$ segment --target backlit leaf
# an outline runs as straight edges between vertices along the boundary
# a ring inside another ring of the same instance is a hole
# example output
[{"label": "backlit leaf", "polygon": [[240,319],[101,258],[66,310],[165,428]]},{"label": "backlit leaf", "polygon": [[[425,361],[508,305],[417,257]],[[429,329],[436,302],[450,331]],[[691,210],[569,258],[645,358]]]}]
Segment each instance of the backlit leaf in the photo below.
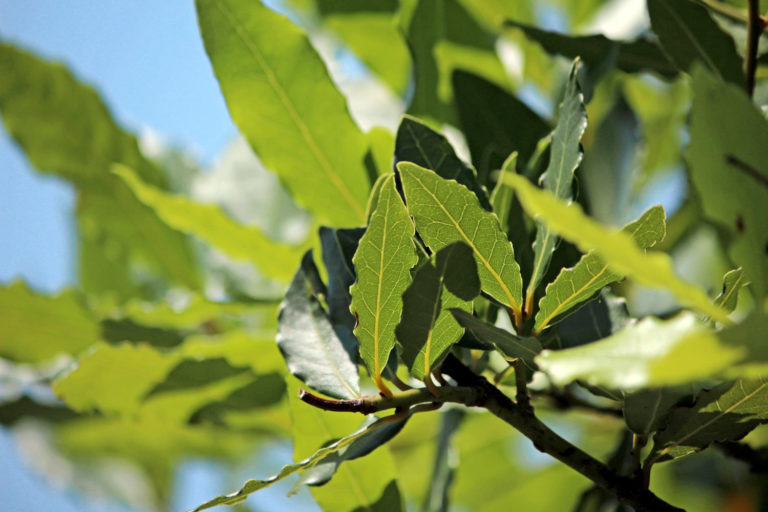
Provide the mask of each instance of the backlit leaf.
[{"label": "backlit leaf", "polygon": [[158,217],[171,228],[194,236],[235,259],[253,262],[265,275],[283,282],[288,282],[296,265],[300,259],[303,249],[269,239],[257,226],[244,226],[228,216],[216,205],[199,203],[179,195],[172,195],[143,183],[132,170],[123,166],[115,166],[112,171],[123,179],[140,201],[154,210]]},{"label": "backlit leaf", "polygon": [[705,6],[689,0],[647,0],[648,11],[652,28],[658,37],[664,50],[681,71],[689,71],[694,62],[698,61],[723,80],[742,86],[744,78],[741,68],[741,60],[736,50],[733,39],[719,27],[709,14]]},{"label": "backlit leaf", "polygon": [[353,259],[357,280],[350,291],[352,297],[351,310],[356,316],[358,323],[354,331],[360,343],[360,353],[380,390],[387,389],[380,377],[395,343],[395,327],[399,321],[402,308],[402,294],[411,282],[410,270],[418,260],[411,237],[415,234],[413,224],[395,186],[395,176],[391,173],[382,185],[377,205],[372,215],[366,231],[360,240],[358,248]]},{"label": "backlit leaf", "polygon": [[[545,296],[539,301],[539,310],[536,315],[535,331],[540,332],[562,315],[573,309],[574,307],[588,299],[605,286],[623,278],[621,274],[611,271],[608,266],[594,250],[585,255],[581,259],[574,267],[563,269],[555,280],[546,287]],[[631,236],[640,249],[645,249],[657,243],[665,236],[665,213],[663,207],[655,206],[644,213],[640,218],[624,227],[623,231]]]},{"label": "backlit leaf", "polygon": [[[344,98],[334,85],[321,59],[310,44],[305,34],[285,17],[265,7],[262,3],[245,0],[198,0],[196,4],[201,31],[207,51],[233,119],[266,167],[276,173],[297,202],[317,216],[320,221],[336,226],[354,226],[364,221],[365,206],[370,186],[364,163],[367,144],[365,136],[350,117]],[[301,70],[301,79],[297,79],[297,70]]]},{"label": "backlit leaf", "polygon": [[359,396],[359,381],[356,362],[356,343],[348,329],[336,330],[313,292],[306,265],[314,266],[310,256],[299,269],[289,287],[280,308],[278,326],[277,343],[286,360],[286,364],[291,373],[298,377],[310,387],[327,395],[338,398],[351,398]]},{"label": "backlit leaf", "polygon": [[727,312],[732,312],[736,307],[738,299],[739,291],[747,284],[742,269],[738,268],[730,271],[725,274],[723,278],[723,285],[720,293],[715,299],[715,304],[719,306]]},{"label": "backlit leaf", "polygon": [[522,280],[512,246],[500,228],[497,217],[481,207],[475,195],[458,183],[441,178],[433,172],[407,162],[402,162],[398,166],[409,211],[413,218],[419,233],[428,246],[435,252],[456,241],[464,242],[473,249],[483,290],[520,314],[522,289]]},{"label": "backlit leaf", "polygon": [[768,421],[768,380],[739,380],[723,384],[711,390],[700,393],[693,407],[681,407],[672,412],[668,420],[666,428],[655,435],[653,449],[645,462],[657,462],[679,458],[704,448],[713,442],[739,439],[758,425]]},{"label": "backlit leaf", "polygon": [[449,349],[462,335],[463,329],[456,321],[450,311],[454,307],[471,313],[472,301],[480,292],[480,285],[472,250],[465,243],[456,242],[438,251],[433,260],[425,262],[418,268],[410,285],[403,295],[403,307],[402,316],[395,333],[402,348],[402,359],[415,377],[423,379],[428,377],[431,372],[447,354]]},{"label": "backlit leaf", "polygon": [[[582,158],[580,139],[587,125],[587,119],[581,89],[577,79],[578,61],[575,61],[571,68],[563,100],[560,106],[558,122],[552,136],[549,164],[541,179],[544,188],[560,199],[570,199],[572,195],[572,184],[574,173]],[[538,222],[536,237],[533,245],[534,255],[532,274],[526,292],[526,311],[531,311],[535,292],[548,266],[557,241],[557,233],[546,223]]]},{"label": "backlit leaf", "polygon": [[551,230],[574,243],[584,252],[595,250],[607,264],[609,269],[633,279],[641,284],[670,291],[678,300],[712,316],[719,321],[728,322],[727,313],[712,303],[704,291],[678,278],[674,273],[670,257],[666,254],[654,252],[645,253],[639,249],[630,235],[609,229],[593,221],[584,214],[580,206],[576,204],[567,204],[558,200],[548,192],[540,190],[523,177],[507,176],[505,181],[516,189],[522,205],[530,215],[539,217],[540,221],[548,223]]}]

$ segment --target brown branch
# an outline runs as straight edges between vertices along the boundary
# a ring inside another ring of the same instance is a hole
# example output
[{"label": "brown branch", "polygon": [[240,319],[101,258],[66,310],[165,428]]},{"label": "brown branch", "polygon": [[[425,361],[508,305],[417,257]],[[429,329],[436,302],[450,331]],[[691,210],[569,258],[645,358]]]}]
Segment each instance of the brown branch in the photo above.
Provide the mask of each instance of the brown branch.
[{"label": "brown branch", "polygon": [[520,359],[515,359],[512,363],[515,372],[516,394],[516,401],[521,410],[527,413],[533,414],[533,409],[531,405],[527,389],[526,370],[524,362]]},{"label": "brown branch", "polygon": [[748,9],[747,32],[746,51],[744,67],[745,75],[745,87],[748,95],[752,97],[755,85],[755,78],[757,66],[757,58],[759,41],[761,34],[765,28],[764,23],[759,14],[759,0],[748,0]]}]

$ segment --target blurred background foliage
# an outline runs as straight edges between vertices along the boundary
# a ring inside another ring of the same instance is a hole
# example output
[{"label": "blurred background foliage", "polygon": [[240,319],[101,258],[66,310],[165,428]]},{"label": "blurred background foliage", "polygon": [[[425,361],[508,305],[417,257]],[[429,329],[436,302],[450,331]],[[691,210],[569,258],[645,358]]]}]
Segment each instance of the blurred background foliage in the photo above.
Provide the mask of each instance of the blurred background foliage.
[{"label": "blurred background foliage", "polygon": [[[290,460],[292,420],[283,361],[274,342],[277,308],[287,280],[260,273],[253,264],[172,228],[132,194],[124,182],[106,170],[113,161],[129,166],[145,183],[216,206],[240,224],[255,226],[287,251],[280,265],[290,277],[305,247],[316,246],[317,220],[296,205],[241,138],[233,139],[212,164],[143,130],[136,134],[117,121],[98,92],[65,67],[3,41],[0,47],[0,110],[7,134],[25,154],[30,167],[68,184],[74,192],[76,283],[54,296],[42,295],[8,274],[0,292],[0,421],[29,464],[52,480],[136,510],[179,510],[205,500],[190,484],[190,467],[224,488],[236,488],[245,477],[265,476]],[[486,180],[511,152],[510,139],[532,141],[519,151],[534,155],[538,139],[549,131],[573,54],[553,42],[553,32],[631,40],[646,36],[649,26],[644,3],[634,0],[539,1],[465,0],[286,0],[267,3],[306,30],[343,94],[357,123],[387,151],[402,113],[414,114],[445,132],[462,158],[473,163]],[[729,265],[718,238],[725,235],[702,217],[696,196],[689,187],[682,158],[691,94],[684,75],[662,70],[629,74],[615,67],[614,54],[583,53],[583,76],[589,123],[582,141],[586,157],[577,174],[577,197],[600,222],[620,227],[653,204],[663,203],[670,221],[663,249],[671,253],[678,274],[714,293]],[[445,455],[446,478],[455,479],[450,494],[453,510],[543,510],[573,510],[590,483],[573,471],[539,454],[529,442],[489,415],[455,410],[443,415],[417,415],[388,447],[410,507],[429,504],[430,479],[441,438],[453,439]],[[765,490],[748,475],[747,467],[712,451],[658,467],[652,490],[690,511],[755,510]],[[621,433],[621,420],[572,412],[545,419],[561,434],[599,456],[608,458]],[[668,315],[679,309],[673,298],[626,282],[617,287],[634,315]],[[285,502],[288,485],[237,506],[241,510],[314,510],[305,491]],[[703,0],[717,12],[715,19],[743,48],[745,1]],[[522,102],[530,111],[530,122],[500,126],[498,111],[507,102]],[[763,427],[749,435],[755,448],[768,444],[768,431]],[[473,97],[461,94],[468,79],[487,93]],[[758,86],[757,104],[768,102],[768,87]],[[2,239],[3,252],[13,251],[14,239]]]}]

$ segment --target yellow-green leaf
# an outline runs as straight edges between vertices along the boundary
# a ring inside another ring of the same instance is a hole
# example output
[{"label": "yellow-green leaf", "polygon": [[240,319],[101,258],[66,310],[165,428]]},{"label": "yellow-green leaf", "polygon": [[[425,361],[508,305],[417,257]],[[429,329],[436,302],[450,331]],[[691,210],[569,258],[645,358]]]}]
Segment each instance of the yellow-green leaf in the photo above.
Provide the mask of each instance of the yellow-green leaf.
[{"label": "yellow-green leaf", "polygon": [[606,263],[609,269],[633,279],[643,285],[668,290],[681,302],[713,317],[721,322],[730,322],[726,312],[714,304],[703,290],[682,280],[675,275],[670,257],[665,254],[657,252],[643,253],[629,234],[607,228],[597,223],[586,216],[578,204],[568,204],[557,199],[550,193],[537,188],[524,177],[512,175],[505,177],[505,182],[516,189],[519,198],[525,210],[532,216],[537,217],[548,225],[552,231],[575,244],[584,252],[595,250]]}]

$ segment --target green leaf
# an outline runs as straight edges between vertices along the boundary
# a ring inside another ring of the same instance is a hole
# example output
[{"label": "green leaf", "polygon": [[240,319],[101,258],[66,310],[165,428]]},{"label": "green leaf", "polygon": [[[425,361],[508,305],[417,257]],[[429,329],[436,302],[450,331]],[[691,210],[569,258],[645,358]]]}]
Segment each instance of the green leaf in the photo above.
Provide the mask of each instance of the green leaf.
[{"label": "green leaf", "polygon": [[[578,61],[574,61],[571,68],[563,100],[560,106],[558,123],[553,131],[549,164],[541,179],[544,188],[560,199],[570,199],[572,195],[572,184],[574,173],[581,160],[582,154],[580,144],[580,140],[587,125],[587,119],[581,91],[577,77]],[[536,237],[533,245],[534,253],[533,269],[526,293],[526,311],[532,311],[534,294],[547,268],[556,244],[556,234],[547,223],[538,222]]]},{"label": "green leaf", "polygon": [[543,30],[533,26],[512,20],[505,20],[504,26],[522,30],[528,38],[536,42],[544,48],[548,53],[560,55],[572,59],[579,57],[587,64],[593,66],[602,64],[606,56],[615,53],[613,65],[620,70],[630,73],[645,71],[654,72],[666,78],[673,78],[678,74],[677,70],[654,42],[643,38],[632,41],[618,41],[609,39],[601,34],[576,36]]},{"label": "green leaf", "polygon": [[403,93],[409,84],[411,73],[410,54],[401,34],[398,30],[395,21],[397,2],[390,0],[356,0],[353,9],[335,0],[315,0],[320,15],[326,28],[338,36],[371,71],[379,77],[399,95]]},{"label": "green leaf", "polygon": [[608,288],[603,288],[594,300],[590,300],[560,321],[555,326],[559,348],[568,348],[587,344],[604,338],[619,331],[633,321],[630,317],[624,298],[614,296],[610,293]]},{"label": "green leaf", "polygon": [[[366,164],[368,168],[375,167],[375,172],[371,173],[376,179],[393,171],[393,157],[395,146],[395,137],[390,130],[376,126],[369,130],[366,135],[369,142],[369,149],[366,158]],[[375,180],[370,180],[375,183]]]},{"label": "green leaf", "polygon": [[355,320],[350,311],[351,296],[349,290],[354,283],[356,277],[352,259],[358,247],[360,239],[365,232],[365,228],[337,229],[321,227],[319,233],[322,250],[322,257],[328,276],[328,291],[326,299],[329,317],[331,324],[345,326],[351,333],[355,324]]},{"label": "green leaf", "polygon": [[[539,301],[539,309],[535,318],[535,331],[540,332],[577,306],[588,299],[605,286],[624,278],[621,274],[611,270],[594,250],[583,256],[574,267],[562,269],[556,279],[546,287],[545,296]],[[659,242],[665,235],[665,213],[663,207],[655,206],[646,211],[641,217],[624,227],[622,231],[630,235],[639,249],[645,249]]]},{"label": "green leaf", "polygon": [[[364,135],[355,124],[348,111],[344,97],[335,87],[322,61],[310,44],[305,34],[286,18],[265,7],[262,3],[245,0],[196,0],[198,18],[205,46],[233,119],[266,167],[276,173],[299,205],[308,209],[321,221],[336,226],[354,226],[364,221],[365,206],[370,188],[364,162],[368,144]],[[301,79],[296,76],[297,70],[301,70]]]},{"label": "green leaf", "polygon": [[665,387],[641,390],[631,393],[627,393],[624,398],[623,415],[626,423],[630,430],[636,434],[647,435],[664,427],[669,416],[676,404],[684,397],[691,394],[692,390],[690,386],[673,388]]},{"label": "green leaf", "polygon": [[507,157],[513,152],[518,151],[521,166],[525,164],[535,152],[539,140],[548,135],[551,129],[548,123],[515,96],[486,79],[458,68],[451,76],[460,123],[466,138],[473,161],[478,170],[478,178],[481,184],[487,185],[490,181],[492,172],[499,169]]},{"label": "green leaf", "polygon": [[522,288],[522,280],[512,246],[500,228],[498,218],[493,214],[482,209],[475,196],[469,190],[455,182],[443,179],[433,172],[407,162],[402,162],[398,166],[409,211],[424,242],[435,252],[456,241],[462,241],[473,249],[483,290],[502,303],[516,311],[520,315]]},{"label": "green leaf", "polygon": [[746,351],[743,347],[729,346],[720,343],[714,333],[696,321],[692,314],[684,314],[670,320],[662,321],[648,317],[602,340],[583,346],[557,351],[544,350],[536,359],[536,363],[559,386],[581,379],[592,385],[632,391],[644,387],[674,385],[705,379],[729,370],[730,366],[744,358]]},{"label": "green leaf", "polygon": [[412,282],[403,294],[403,308],[400,322],[395,330],[396,337],[402,348],[402,359],[415,377],[422,379],[428,378],[433,368],[437,366],[447,354],[449,349],[462,336],[463,330],[448,310],[455,308],[471,313],[473,299],[480,293],[480,284],[472,249],[462,242],[455,242],[438,251],[433,261],[427,261],[418,268]]},{"label": "green leaf", "polygon": [[71,291],[65,291],[55,296],[47,296],[35,293],[24,282],[18,281],[6,286],[0,286],[0,357],[22,363],[32,363],[45,361],[61,354],[76,354],[98,341],[100,334],[100,327],[77,294]]},{"label": "green leaf", "polygon": [[[139,203],[122,181],[109,172],[110,165],[116,162],[132,167],[141,178],[156,187],[165,189],[166,181],[160,170],[141,154],[136,138],[117,125],[106,106],[93,88],[81,83],[61,64],[46,62],[7,43],[0,43],[0,112],[7,131],[18,143],[33,166],[42,172],[54,174],[72,183],[77,191],[77,214],[82,245],[87,257],[82,258],[80,271],[86,291],[117,293],[122,298],[137,292],[133,271],[140,267],[145,275],[148,268],[155,274],[192,289],[199,288],[199,278],[191,248],[184,237],[165,226],[150,209]],[[90,272],[95,267],[102,268],[104,275],[94,275]]]},{"label": "green leaf", "polygon": [[704,448],[715,441],[725,441],[739,439],[758,425],[768,421],[768,380],[739,380],[723,384],[711,390],[700,393],[693,407],[677,408],[669,417],[666,428],[655,435],[653,449],[646,460],[646,464],[679,458]]},{"label": "green leaf", "polygon": [[397,132],[395,146],[395,164],[405,161],[410,162],[433,171],[440,176],[446,179],[452,179],[465,186],[470,190],[474,192],[482,206],[487,210],[491,209],[486,192],[479,184],[475,170],[457,157],[451,145],[445,137],[417,119],[406,115],[402,119]]},{"label": "green leaf", "polygon": [[424,512],[447,512],[450,508],[450,502],[449,495],[457,464],[457,457],[453,456],[452,440],[459,429],[466,415],[466,411],[458,408],[453,408],[444,412],[441,416],[440,432],[436,440],[436,446],[432,474],[422,510]]},{"label": "green leaf", "polygon": [[738,268],[730,271],[725,274],[723,278],[723,285],[720,293],[715,299],[715,304],[728,312],[733,312],[736,307],[738,299],[739,291],[747,284],[742,269]]},{"label": "green leaf", "polygon": [[360,353],[380,391],[387,389],[380,377],[395,343],[395,327],[399,321],[402,308],[402,294],[411,282],[410,270],[418,260],[411,238],[415,233],[413,224],[396,188],[394,174],[390,174],[382,185],[377,205],[371,217],[367,230],[360,240],[358,248],[353,259],[357,280],[350,291],[352,297],[351,310],[356,316],[358,323],[354,331],[360,343]]},{"label": "green leaf", "polygon": [[253,263],[267,276],[282,282],[288,282],[295,266],[301,257],[302,248],[280,243],[270,239],[257,226],[243,226],[228,216],[216,205],[199,203],[179,195],[172,195],[146,184],[129,168],[122,166],[115,166],[112,171],[124,180],[139,200],[154,211],[160,219],[173,229],[196,237],[233,258]]},{"label": "green leaf", "polygon": [[542,348],[538,339],[533,337],[523,337],[515,335],[505,330],[484,322],[466,311],[455,309],[451,310],[459,324],[473,334],[479,341],[493,344],[502,354],[506,359],[511,360],[519,358],[532,365],[533,359],[540,353]]},{"label": "green leaf", "polygon": [[522,176],[508,176],[505,181],[515,188],[525,210],[532,216],[537,216],[549,225],[552,231],[573,242],[584,252],[595,250],[603,259],[611,270],[636,280],[641,284],[670,291],[680,301],[710,315],[719,321],[728,322],[727,313],[712,303],[708,296],[700,289],[679,279],[674,273],[670,257],[664,253],[651,252],[644,254],[629,234],[606,228],[588,218],[577,204],[567,204],[557,199],[547,192],[538,189]]},{"label": "green leaf", "polygon": [[691,182],[698,193],[705,216],[726,228],[731,235],[729,254],[732,260],[744,269],[745,277],[752,283],[751,290],[760,299],[768,293],[768,254],[765,250],[768,243],[768,217],[765,213],[765,206],[768,202],[768,176],[765,165],[768,142],[768,126],[761,112],[739,87],[723,83],[700,68],[694,69],[692,84],[694,95],[690,126],[691,141],[686,152]]},{"label": "green leaf", "polygon": [[287,291],[280,309],[278,324],[277,343],[286,360],[286,364],[291,373],[317,391],[336,398],[353,398],[360,395],[359,380],[356,362],[356,343],[350,331],[345,329],[336,330],[318,300],[314,297],[310,281],[308,265],[316,272],[310,251],[297,272]]},{"label": "green leaf", "polygon": [[741,68],[741,60],[736,50],[733,39],[719,27],[703,5],[687,0],[646,0],[652,28],[658,37],[664,50],[681,71],[689,71],[694,62],[699,61],[723,80],[743,86],[744,78]]}]

